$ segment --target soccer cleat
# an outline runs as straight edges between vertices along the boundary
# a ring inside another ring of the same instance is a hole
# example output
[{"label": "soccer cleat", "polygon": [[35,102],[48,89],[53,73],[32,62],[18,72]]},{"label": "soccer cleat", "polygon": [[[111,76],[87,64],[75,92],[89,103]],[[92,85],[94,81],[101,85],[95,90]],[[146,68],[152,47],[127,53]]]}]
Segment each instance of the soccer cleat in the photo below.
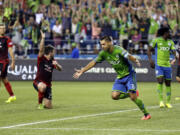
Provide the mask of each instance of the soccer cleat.
[{"label": "soccer cleat", "polygon": [[180,100],[180,97],[176,97],[175,100]]},{"label": "soccer cleat", "polygon": [[39,111],[40,110],[44,109],[44,105],[43,104],[39,104],[38,107]]},{"label": "soccer cleat", "polygon": [[137,89],[136,94],[138,98],[139,96],[139,91]]},{"label": "soccer cleat", "polygon": [[172,108],[172,105],[170,103],[166,103],[166,107],[168,108]]},{"label": "soccer cleat", "polygon": [[151,119],[151,115],[149,113],[148,115],[144,115],[141,119],[142,120],[147,120]]},{"label": "soccer cleat", "polygon": [[162,101],[160,101],[160,106],[159,104],[160,108],[164,108],[165,106],[164,102]]},{"label": "soccer cleat", "polygon": [[10,103],[14,101],[16,101],[16,96],[11,96],[8,98],[9,99],[4,102],[9,103]]}]

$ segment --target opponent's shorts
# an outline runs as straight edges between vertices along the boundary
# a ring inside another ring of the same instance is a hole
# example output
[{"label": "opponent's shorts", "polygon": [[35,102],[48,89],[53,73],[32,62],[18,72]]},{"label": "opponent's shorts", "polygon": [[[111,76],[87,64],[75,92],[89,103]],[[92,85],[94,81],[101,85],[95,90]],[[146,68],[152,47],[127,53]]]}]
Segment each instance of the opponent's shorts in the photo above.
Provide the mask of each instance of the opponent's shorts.
[{"label": "opponent's shorts", "polygon": [[119,79],[117,78],[114,83],[112,90],[113,91],[117,91],[123,93],[130,93],[128,92],[136,93],[137,86],[136,81],[136,74],[135,72],[131,72],[130,74],[124,77]]},{"label": "opponent's shorts", "polygon": [[161,77],[163,76],[165,79],[170,80],[172,79],[172,68],[170,67],[164,67],[156,65],[157,66],[155,66],[156,78]]},{"label": "opponent's shorts", "polygon": [[0,63],[0,77],[2,78],[6,78],[7,76],[7,71],[9,63],[5,62],[7,63]]},{"label": "opponent's shorts", "polygon": [[[46,98],[50,100],[52,100],[52,91],[51,87],[49,87],[47,86],[44,94],[44,98]],[[36,91],[38,91],[38,83],[39,85],[40,81],[35,81],[34,80],[33,85]]]},{"label": "opponent's shorts", "polygon": [[179,77],[180,77],[180,65],[179,64],[177,68],[177,72],[176,76]]}]

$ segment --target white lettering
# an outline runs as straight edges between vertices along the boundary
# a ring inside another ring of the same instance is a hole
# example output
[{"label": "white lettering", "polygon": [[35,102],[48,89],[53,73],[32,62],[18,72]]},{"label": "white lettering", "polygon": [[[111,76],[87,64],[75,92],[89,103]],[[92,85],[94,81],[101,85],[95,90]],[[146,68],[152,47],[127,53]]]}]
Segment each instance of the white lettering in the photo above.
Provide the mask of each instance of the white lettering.
[{"label": "white lettering", "polygon": [[143,74],[147,74],[148,72],[148,68],[135,68],[136,73]]},{"label": "white lettering", "polygon": [[22,76],[22,80],[26,80],[26,74],[23,74]]}]

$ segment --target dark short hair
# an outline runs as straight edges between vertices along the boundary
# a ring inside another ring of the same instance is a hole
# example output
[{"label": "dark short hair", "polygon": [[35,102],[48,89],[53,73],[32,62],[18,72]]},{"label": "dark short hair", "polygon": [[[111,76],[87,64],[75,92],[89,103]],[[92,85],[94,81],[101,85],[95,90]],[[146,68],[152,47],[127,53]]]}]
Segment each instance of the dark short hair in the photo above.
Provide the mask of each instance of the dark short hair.
[{"label": "dark short hair", "polygon": [[100,38],[100,41],[104,40],[110,42],[112,41],[112,37],[110,36],[104,36]]},{"label": "dark short hair", "polygon": [[170,28],[166,27],[161,27],[163,28],[158,29],[157,36],[163,36],[165,33],[170,32]]},{"label": "dark short hair", "polygon": [[51,45],[47,45],[46,47],[45,45],[44,54],[47,55],[52,52],[54,51],[52,50],[56,49]]}]

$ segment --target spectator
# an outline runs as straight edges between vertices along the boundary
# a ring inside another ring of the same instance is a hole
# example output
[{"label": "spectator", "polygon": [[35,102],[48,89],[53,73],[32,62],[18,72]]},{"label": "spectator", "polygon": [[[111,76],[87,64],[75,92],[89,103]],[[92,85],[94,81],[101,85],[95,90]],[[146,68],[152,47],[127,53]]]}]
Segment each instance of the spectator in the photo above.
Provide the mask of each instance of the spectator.
[{"label": "spectator", "polygon": [[101,32],[101,28],[99,27],[97,22],[94,22],[92,26],[92,39],[99,39],[100,34]]},{"label": "spectator", "polygon": [[63,53],[68,54],[69,54],[71,47],[72,42],[74,42],[74,36],[71,34],[69,29],[67,29],[66,28],[65,33],[63,36],[63,43],[62,41],[63,46],[62,44]]},{"label": "spectator", "polygon": [[[68,0],[64,1],[52,0],[0,0],[0,22],[4,22],[7,28],[6,35],[12,36],[12,29],[11,29],[14,25],[17,17],[19,17],[19,21],[21,25],[22,29],[22,39],[25,44],[28,42],[30,51],[29,53],[33,53],[34,47],[37,51],[37,44],[39,41],[39,28],[46,30],[46,37],[45,44],[53,44],[53,42],[48,42],[48,39],[55,41],[54,44],[57,48],[59,50],[64,43],[67,44],[67,42],[61,42],[62,39],[67,31],[71,32],[69,34],[74,36],[75,42],[80,44],[81,49],[83,53],[87,54],[88,53],[94,52],[98,53],[99,47],[98,42],[99,36],[104,35],[109,35],[113,37],[116,41],[120,40],[120,44],[126,49],[132,45],[131,47],[135,47],[137,46],[127,42],[130,41],[136,32],[134,31],[138,29],[141,35],[143,41],[139,43],[139,48],[145,51],[139,51],[144,54],[148,44],[147,40],[151,41],[154,37],[158,28],[164,26],[169,26],[172,30],[172,35],[175,36],[179,23],[180,18],[178,10],[179,9],[178,0],[154,0],[156,1],[148,0],[114,0],[116,1],[108,0]],[[56,20],[61,20],[60,29],[60,33],[57,28],[53,30],[53,27],[57,27],[56,24]],[[135,48],[131,49],[135,51]],[[67,53],[70,51],[66,51]]]},{"label": "spectator", "polygon": [[132,37],[132,47],[130,49],[131,52],[136,54],[139,53],[139,48],[140,50],[139,44],[141,39],[141,35],[140,35],[138,30],[136,28],[134,35]]},{"label": "spectator", "polygon": [[77,48],[77,44],[76,43],[72,43],[72,49],[71,58],[77,58],[75,59],[79,58],[79,49]]},{"label": "spectator", "polygon": [[52,29],[53,35],[53,39],[55,47],[59,50],[61,47],[62,49],[61,44],[62,30],[62,26],[59,21],[60,20],[56,20],[56,24],[54,25]]}]

